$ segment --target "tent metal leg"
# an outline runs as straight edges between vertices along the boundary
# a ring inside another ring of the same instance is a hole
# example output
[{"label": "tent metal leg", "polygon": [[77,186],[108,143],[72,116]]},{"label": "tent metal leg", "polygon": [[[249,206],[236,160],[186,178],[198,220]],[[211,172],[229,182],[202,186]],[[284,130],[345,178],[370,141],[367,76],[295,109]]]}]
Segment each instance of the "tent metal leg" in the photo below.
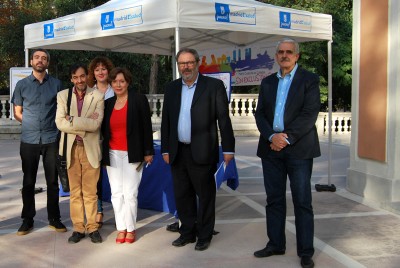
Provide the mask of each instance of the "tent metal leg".
[{"label": "tent metal leg", "polygon": [[337,191],[335,185],[331,184],[332,168],[332,41],[328,41],[328,111],[329,109],[328,118],[328,135],[329,139],[328,148],[328,183],[327,185],[317,184],[315,186],[316,191],[320,192],[321,191],[328,191],[333,192]]}]

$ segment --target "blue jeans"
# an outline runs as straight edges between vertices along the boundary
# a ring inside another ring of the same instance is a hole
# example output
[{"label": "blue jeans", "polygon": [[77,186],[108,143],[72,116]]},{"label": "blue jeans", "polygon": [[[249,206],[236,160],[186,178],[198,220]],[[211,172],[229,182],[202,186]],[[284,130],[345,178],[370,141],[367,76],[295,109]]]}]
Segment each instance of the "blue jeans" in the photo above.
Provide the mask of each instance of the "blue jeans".
[{"label": "blue jeans", "polygon": [[262,160],[264,183],[267,196],[266,214],[267,222],[267,233],[269,240],[267,246],[275,250],[286,250],[285,228],[286,216],[286,185],[287,177],[289,177],[294,207],[297,245],[297,253],[299,257],[306,256],[311,257],[314,253],[313,241],[314,231],[314,217],[312,205],[311,184],[311,179],[313,159],[274,158],[267,158]]}]

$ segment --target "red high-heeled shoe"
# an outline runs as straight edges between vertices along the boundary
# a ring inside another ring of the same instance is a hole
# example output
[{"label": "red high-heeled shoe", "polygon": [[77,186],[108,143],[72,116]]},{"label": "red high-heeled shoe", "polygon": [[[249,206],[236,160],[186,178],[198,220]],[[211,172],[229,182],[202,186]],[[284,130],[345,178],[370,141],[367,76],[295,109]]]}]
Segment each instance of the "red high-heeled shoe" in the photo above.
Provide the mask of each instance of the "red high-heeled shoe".
[{"label": "red high-heeled shoe", "polygon": [[[133,232],[128,232],[126,233],[125,242],[128,243],[133,243],[135,240],[135,235],[136,235],[135,231],[131,231]],[[128,238],[127,236],[129,235],[127,234],[132,235],[132,238]]]},{"label": "red high-heeled shoe", "polygon": [[[116,241],[117,244],[121,244],[126,242],[126,236],[127,232],[125,231],[119,231],[117,236]],[[122,234],[123,236],[123,238],[119,238]]]}]

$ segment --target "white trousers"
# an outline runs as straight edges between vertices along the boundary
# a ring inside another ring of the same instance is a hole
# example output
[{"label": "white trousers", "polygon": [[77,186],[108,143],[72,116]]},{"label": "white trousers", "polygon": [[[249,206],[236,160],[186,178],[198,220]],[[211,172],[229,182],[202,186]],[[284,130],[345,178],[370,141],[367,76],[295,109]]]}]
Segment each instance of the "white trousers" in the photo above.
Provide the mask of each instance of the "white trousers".
[{"label": "white trousers", "polygon": [[142,175],[142,169],[139,173],[136,169],[140,163],[128,163],[128,155],[127,151],[110,150],[110,166],[107,166],[107,170],[111,191],[111,200],[115,215],[115,219],[117,230],[122,231],[126,230],[129,232],[136,230],[136,225],[138,201],[137,197],[138,195],[138,190]]}]

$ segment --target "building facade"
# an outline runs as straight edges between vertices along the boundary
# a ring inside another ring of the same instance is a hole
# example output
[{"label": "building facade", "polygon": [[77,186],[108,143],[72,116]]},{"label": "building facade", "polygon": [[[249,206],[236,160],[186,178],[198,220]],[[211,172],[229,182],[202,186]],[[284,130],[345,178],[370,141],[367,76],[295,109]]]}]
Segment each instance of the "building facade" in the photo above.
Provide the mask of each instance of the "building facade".
[{"label": "building facade", "polygon": [[400,2],[396,0],[353,0],[353,73],[352,96],[352,126],[350,156],[350,165],[347,176],[347,189],[352,192],[372,201],[378,202],[384,208],[400,211],[400,96],[400,14]]}]

